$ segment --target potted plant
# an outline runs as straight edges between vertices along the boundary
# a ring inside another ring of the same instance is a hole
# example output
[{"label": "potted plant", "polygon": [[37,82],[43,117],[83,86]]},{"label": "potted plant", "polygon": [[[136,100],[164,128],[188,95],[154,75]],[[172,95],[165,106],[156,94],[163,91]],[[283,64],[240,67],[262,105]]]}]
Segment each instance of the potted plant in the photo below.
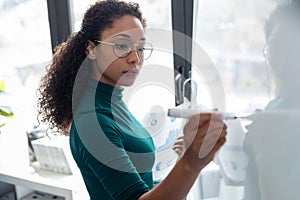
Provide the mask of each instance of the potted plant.
[{"label": "potted plant", "polygon": [[[0,128],[3,127],[6,123],[7,118],[12,118],[14,115],[12,108],[10,106],[4,105],[3,104],[1,96],[3,96],[5,93],[5,85],[4,80],[0,80]],[[1,128],[0,130],[1,132]]]}]

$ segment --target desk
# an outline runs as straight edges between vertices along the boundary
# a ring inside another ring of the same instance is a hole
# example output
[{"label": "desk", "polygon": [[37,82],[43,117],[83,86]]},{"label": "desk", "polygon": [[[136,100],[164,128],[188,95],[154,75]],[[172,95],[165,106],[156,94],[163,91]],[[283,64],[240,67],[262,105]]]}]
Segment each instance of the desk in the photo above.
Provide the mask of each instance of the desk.
[{"label": "desk", "polygon": [[[1,129],[0,142],[0,181],[16,185],[18,199],[22,198],[25,194],[29,193],[33,190],[44,192],[64,197],[67,200],[87,200],[89,197],[80,173],[78,169],[74,171],[73,175],[67,175],[41,170],[36,170],[29,165],[29,159],[27,142],[27,138],[26,134],[19,123],[13,123],[19,126],[6,125]],[[18,188],[22,188],[23,192],[18,191]]]}]

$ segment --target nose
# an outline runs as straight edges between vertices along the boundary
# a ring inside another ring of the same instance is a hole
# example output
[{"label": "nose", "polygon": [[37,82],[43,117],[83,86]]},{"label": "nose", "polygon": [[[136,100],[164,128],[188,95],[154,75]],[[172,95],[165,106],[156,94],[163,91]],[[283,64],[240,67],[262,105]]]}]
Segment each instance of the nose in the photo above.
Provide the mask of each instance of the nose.
[{"label": "nose", "polygon": [[141,62],[141,58],[139,56],[138,51],[138,47],[136,46],[135,45],[129,54],[128,57],[128,62],[130,63],[134,63],[136,64]]}]

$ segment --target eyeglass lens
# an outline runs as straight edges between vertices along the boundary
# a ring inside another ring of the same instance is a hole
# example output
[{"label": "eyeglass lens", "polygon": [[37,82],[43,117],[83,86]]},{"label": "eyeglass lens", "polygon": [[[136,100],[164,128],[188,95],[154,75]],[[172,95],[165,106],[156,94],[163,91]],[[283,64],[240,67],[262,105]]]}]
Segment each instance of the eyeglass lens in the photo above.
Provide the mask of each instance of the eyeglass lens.
[{"label": "eyeglass lens", "polygon": [[151,56],[153,49],[152,45],[149,43],[143,43],[137,44],[135,45],[130,42],[132,41],[127,40],[123,39],[125,40],[119,40],[114,42],[114,52],[117,57],[123,58],[127,56],[134,50],[136,50],[140,59],[146,60],[147,59]]}]

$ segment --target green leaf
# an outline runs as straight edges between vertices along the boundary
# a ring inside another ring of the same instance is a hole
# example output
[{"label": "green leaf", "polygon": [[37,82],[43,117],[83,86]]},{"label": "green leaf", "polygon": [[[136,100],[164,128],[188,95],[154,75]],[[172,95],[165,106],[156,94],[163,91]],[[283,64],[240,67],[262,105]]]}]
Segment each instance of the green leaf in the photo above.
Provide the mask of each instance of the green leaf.
[{"label": "green leaf", "polygon": [[0,126],[0,128],[4,126],[6,123],[1,123]]},{"label": "green leaf", "polygon": [[7,106],[0,106],[0,115],[3,116],[10,118],[14,116],[13,110],[9,107]]},{"label": "green leaf", "polygon": [[0,128],[2,128],[5,124],[6,126],[6,124],[8,120],[8,118],[0,115]]}]

